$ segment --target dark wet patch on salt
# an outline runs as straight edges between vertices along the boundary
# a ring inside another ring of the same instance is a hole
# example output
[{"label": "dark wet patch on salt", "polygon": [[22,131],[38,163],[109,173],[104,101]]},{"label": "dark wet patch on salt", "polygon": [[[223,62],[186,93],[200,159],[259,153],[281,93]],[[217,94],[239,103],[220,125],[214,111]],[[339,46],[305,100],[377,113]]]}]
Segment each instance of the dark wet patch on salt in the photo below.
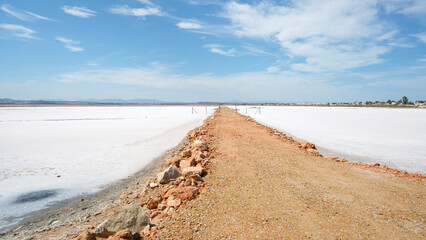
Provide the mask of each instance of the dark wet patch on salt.
[{"label": "dark wet patch on salt", "polygon": [[33,202],[48,198],[52,197],[57,195],[59,191],[55,189],[50,189],[52,190],[46,190],[34,191],[22,194],[16,198],[13,203],[15,204],[19,204]]}]

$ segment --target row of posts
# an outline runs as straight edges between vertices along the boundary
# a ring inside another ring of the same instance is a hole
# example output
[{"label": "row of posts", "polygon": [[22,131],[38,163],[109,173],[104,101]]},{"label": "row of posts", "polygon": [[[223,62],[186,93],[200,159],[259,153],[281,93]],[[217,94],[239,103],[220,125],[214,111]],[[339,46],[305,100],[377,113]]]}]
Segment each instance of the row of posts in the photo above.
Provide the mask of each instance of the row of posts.
[{"label": "row of posts", "polygon": [[[255,114],[259,114],[260,116],[261,112],[261,107],[256,107],[256,111]],[[198,113],[194,107],[192,107],[192,114],[198,114]],[[235,108],[235,112],[238,113],[237,105],[234,105]],[[206,105],[205,107],[205,112],[207,115],[208,111],[208,109]],[[218,108],[218,112],[220,113],[221,107],[219,104]],[[246,107],[246,114],[248,114],[248,107]]]}]

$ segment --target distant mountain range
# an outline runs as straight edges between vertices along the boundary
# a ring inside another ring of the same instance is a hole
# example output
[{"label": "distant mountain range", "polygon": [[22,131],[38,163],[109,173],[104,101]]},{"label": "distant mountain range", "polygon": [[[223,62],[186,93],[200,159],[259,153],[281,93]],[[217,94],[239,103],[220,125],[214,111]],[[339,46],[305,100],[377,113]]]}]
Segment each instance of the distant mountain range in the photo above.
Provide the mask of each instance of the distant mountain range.
[{"label": "distant mountain range", "polygon": [[154,99],[132,99],[128,100],[120,99],[86,99],[84,100],[78,100],[78,102],[82,102],[99,103],[110,103],[129,104],[162,104],[166,103],[165,101],[161,101]]},{"label": "distant mountain range", "polygon": [[133,99],[129,100],[119,99],[87,99],[74,101],[70,101],[61,99],[37,100],[18,100],[7,98],[0,98],[0,104],[3,105],[47,105],[61,104],[68,105],[86,105],[97,104],[101,105],[108,104],[161,104],[168,104],[167,102],[161,101],[154,99]]},{"label": "distant mountain range", "polygon": [[237,101],[225,102],[190,102],[168,101],[162,101],[154,99],[132,99],[128,100],[122,99],[86,99],[71,101],[60,99],[36,100],[18,100],[7,98],[0,98],[0,105],[208,105],[231,104],[238,104],[242,103]]}]

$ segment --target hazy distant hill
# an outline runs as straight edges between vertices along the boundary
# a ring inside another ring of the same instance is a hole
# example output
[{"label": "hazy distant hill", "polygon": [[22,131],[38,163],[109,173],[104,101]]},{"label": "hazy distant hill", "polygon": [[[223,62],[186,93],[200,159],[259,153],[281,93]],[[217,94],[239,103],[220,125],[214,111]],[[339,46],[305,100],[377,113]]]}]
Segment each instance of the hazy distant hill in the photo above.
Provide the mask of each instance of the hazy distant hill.
[{"label": "hazy distant hill", "polygon": [[164,101],[160,101],[155,99],[132,99],[128,100],[120,99],[88,99],[84,100],[80,100],[80,102],[100,103],[109,103],[128,104],[160,104],[165,103]]},{"label": "hazy distant hill", "polygon": [[133,99],[129,100],[117,99],[90,99],[73,101],[69,101],[60,99],[46,100],[18,100],[7,98],[0,98],[0,105],[56,105],[54,104],[61,105],[79,105],[98,104],[102,105],[107,104],[167,104],[166,102],[153,99]]}]

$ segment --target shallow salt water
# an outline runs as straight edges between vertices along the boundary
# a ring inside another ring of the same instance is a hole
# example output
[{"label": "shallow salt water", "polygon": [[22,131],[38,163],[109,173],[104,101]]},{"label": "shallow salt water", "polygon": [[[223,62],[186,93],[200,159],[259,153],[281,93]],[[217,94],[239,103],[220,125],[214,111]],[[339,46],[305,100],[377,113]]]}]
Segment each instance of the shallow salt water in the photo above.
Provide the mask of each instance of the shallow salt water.
[{"label": "shallow salt water", "polygon": [[377,108],[335,107],[288,107],[262,106],[260,115],[255,107],[239,107],[240,113],[249,115],[259,122],[289,134],[298,139],[314,142],[321,153],[343,157],[355,162],[378,163],[386,164],[391,167],[412,172],[426,173],[426,109]]},{"label": "shallow salt water", "polygon": [[147,165],[155,158],[180,143],[188,131],[202,124],[203,120],[214,111],[210,106],[205,113],[205,107],[195,107],[199,114],[192,114],[191,107],[183,107],[8,107],[0,108],[0,232],[8,229],[19,221],[21,217],[31,212],[44,208],[50,203],[73,197],[81,194],[97,192],[105,185],[124,178],[137,172]]}]

